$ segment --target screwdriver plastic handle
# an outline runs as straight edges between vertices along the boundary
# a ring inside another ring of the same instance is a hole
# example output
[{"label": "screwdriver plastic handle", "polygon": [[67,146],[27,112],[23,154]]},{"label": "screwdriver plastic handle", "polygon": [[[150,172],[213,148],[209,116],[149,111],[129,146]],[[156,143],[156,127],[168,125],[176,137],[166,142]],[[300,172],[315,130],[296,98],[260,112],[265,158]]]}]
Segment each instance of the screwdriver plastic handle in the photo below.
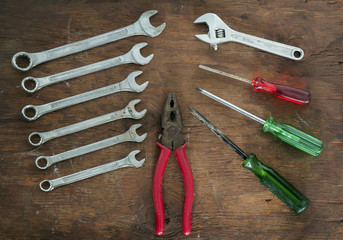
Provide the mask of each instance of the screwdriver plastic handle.
[{"label": "screwdriver plastic handle", "polygon": [[279,98],[292,102],[303,105],[308,104],[311,100],[311,95],[309,92],[295,88],[294,88],[287,86],[274,84],[266,81],[260,77],[256,77],[251,83],[254,91],[262,91],[270,93],[274,95]]},{"label": "screwdriver plastic handle", "polygon": [[321,152],[323,148],[323,142],[295,128],[288,125],[279,123],[270,116],[265,122],[263,126],[264,132],[269,132],[281,139],[283,141],[289,144],[314,156],[318,156]]},{"label": "screwdriver plastic handle", "polygon": [[275,171],[271,168],[261,163],[254,154],[250,154],[247,159],[243,163],[243,167],[248,169],[254,173],[262,184],[293,210],[298,214],[302,212],[307,208],[309,204],[309,200],[293,186]]}]

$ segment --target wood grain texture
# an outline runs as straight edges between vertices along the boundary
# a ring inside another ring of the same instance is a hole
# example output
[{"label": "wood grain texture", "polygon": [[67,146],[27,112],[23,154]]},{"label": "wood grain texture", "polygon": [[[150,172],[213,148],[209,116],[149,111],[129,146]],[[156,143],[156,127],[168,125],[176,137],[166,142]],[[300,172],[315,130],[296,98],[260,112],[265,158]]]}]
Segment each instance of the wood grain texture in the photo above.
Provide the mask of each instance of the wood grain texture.
[{"label": "wood grain texture", "polygon": [[[192,219],[192,233],[188,239],[341,239],[343,232],[343,130],[342,90],[343,62],[343,1],[284,1],[252,0],[232,1],[44,1],[13,1],[5,0],[0,3],[1,90],[0,121],[1,146],[0,163],[0,234],[3,239],[183,239],[182,230],[183,181],[175,157],[170,158],[164,177],[163,194],[166,216],[165,234],[161,237],[154,235],[155,221],[151,190],[153,170],[160,150],[155,143],[160,132],[161,112],[168,92],[176,92],[183,117],[185,139],[188,143],[186,153],[193,172],[195,191]],[[160,12],[151,20],[155,26],[167,22],[166,30],[157,38],[137,36],[42,64],[25,73],[19,72],[11,66],[10,60],[17,51],[38,52],[107,32],[133,23],[143,12],[155,8]],[[247,153],[254,152],[263,162],[276,170],[311,200],[309,208],[298,216],[259,183],[254,175],[242,167],[240,158],[188,112],[188,106],[193,106],[226,134]],[[221,44],[216,52],[197,39],[193,35],[207,32],[206,26],[192,24],[196,18],[207,12],[214,12],[226,23],[235,30],[302,48],[306,53],[302,61],[293,61],[235,43]],[[125,65],[49,86],[31,95],[24,93],[19,84],[25,76],[43,77],[124,54],[135,44],[146,41],[150,44],[142,50],[144,56],[154,52],[155,58],[147,66]],[[278,121],[289,124],[324,141],[324,149],[321,155],[314,157],[293,148],[261,130],[261,125],[211,100],[195,91],[195,87],[201,87],[230,101],[264,119],[272,115]],[[20,115],[22,107],[28,104],[43,104],[121,81],[131,72],[138,70],[145,71],[137,80],[140,84],[148,80],[150,84],[143,93],[119,93],[47,114],[33,122],[24,121]],[[120,109],[134,98],[142,98],[138,110],[148,108],[148,114],[141,120],[121,120],[50,141],[38,148],[31,147],[26,139],[32,131],[47,131]],[[148,132],[148,138],[142,143],[125,143],[54,165],[44,171],[37,169],[34,164],[35,158],[42,155],[52,155],[122,133],[134,123],[143,123],[139,133]],[[283,101],[267,94],[253,92],[249,86],[199,69],[198,64],[208,65],[250,79],[258,74],[267,80],[307,90],[312,93],[312,102],[307,106],[300,106]],[[135,149],[141,149],[138,159],[146,157],[146,162],[141,169],[123,169],[60,188],[48,193],[42,192],[37,185],[44,179],[52,179],[122,158]]]}]

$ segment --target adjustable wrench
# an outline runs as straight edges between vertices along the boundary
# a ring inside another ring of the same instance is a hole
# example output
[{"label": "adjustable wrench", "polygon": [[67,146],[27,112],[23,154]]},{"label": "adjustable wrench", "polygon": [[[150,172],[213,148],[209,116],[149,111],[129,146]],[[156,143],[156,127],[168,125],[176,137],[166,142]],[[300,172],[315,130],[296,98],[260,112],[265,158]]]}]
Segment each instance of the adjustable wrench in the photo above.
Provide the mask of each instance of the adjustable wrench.
[{"label": "adjustable wrench", "polygon": [[74,133],[93,127],[107,123],[116,120],[125,118],[140,119],[146,114],[147,110],[145,109],[138,113],[135,109],[135,105],[142,101],[139,99],[134,100],[130,101],[126,107],[118,111],[107,114],[97,117],[80,122],[70,125],[57,129],[45,132],[34,132],[29,135],[28,139],[31,145],[35,146],[39,146],[48,141],[53,139]]},{"label": "adjustable wrench", "polygon": [[67,71],[59,73],[50,76],[39,78],[29,77],[23,78],[21,85],[23,89],[27,92],[32,93],[46,86],[74,78],[86,75],[87,74],[92,73],[114,67],[119,65],[131,63],[142,65],[148,64],[152,59],[154,55],[152,53],[147,57],[143,57],[140,52],[140,49],[146,46],[148,43],[139,43],[134,45],[131,50],[127,53],[123,55],[102,61],[97,62],[92,64],[77,68]]},{"label": "adjustable wrench", "polygon": [[135,160],[135,155],[141,151],[139,150],[134,150],[126,157],[120,160],[115,161],[105,164],[92,168],[62,177],[56,179],[50,180],[43,180],[40,184],[40,189],[46,192],[51,191],[56,188],[62,186],[76,182],[105,173],[121,168],[128,167],[134,167],[138,168],[142,166],[145,162],[145,158],[139,161]]},{"label": "adjustable wrench", "polygon": [[[125,38],[136,35],[143,35],[151,37],[155,37],[159,35],[165,28],[166,24],[164,23],[157,27],[152,26],[150,23],[150,17],[154,15],[159,11],[155,10],[151,10],[143,13],[137,21],[133,24],[126,27],[122,28],[106,33],[90,38],[86,39],[62,46],[52,49],[41,52],[35,53],[19,52],[14,55],[12,59],[12,63],[13,67],[17,69],[22,71],[26,71],[39,64],[59,58],[65,56],[83,51],[112,42]],[[28,60],[28,65],[25,67],[21,67],[17,65],[17,58],[24,58]]]},{"label": "adjustable wrench", "polygon": [[141,142],[147,137],[147,132],[140,136],[137,134],[136,130],[142,126],[141,124],[133,124],[129,130],[122,134],[96,142],[77,148],[55,155],[51,156],[39,156],[35,161],[36,166],[40,169],[46,169],[53,164],[64,161],[68,159],[76,157],[92,152],[112,146],[118,144],[125,142]]},{"label": "adjustable wrench", "polygon": [[[142,71],[136,71],[129,74],[127,78],[119,83],[114,84],[101,88],[73,96],[56,101],[49,103],[37,106],[33,105],[26,105],[22,110],[22,116],[26,119],[30,121],[35,120],[41,116],[45,114],[74,105],[91,100],[111,94],[124,91],[135,92],[142,92],[147,86],[149,82],[148,81],[142,84],[143,85],[138,85],[135,81],[136,77],[143,73]],[[34,113],[32,117],[29,114],[30,112]]]},{"label": "adjustable wrench", "polygon": [[284,57],[289,58],[293,60],[300,60],[303,58],[304,54],[303,50],[299,48],[292,46],[257,37],[243,33],[238,32],[228,27],[216,14],[210,13],[206,13],[195,20],[194,23],[206,23],[209,28],[208,34],[194,35],[199,39],[205,42],[210,44],[210,46],[217,50],[217,45],[225,42],[232,41],[247,45],[265,51]]}]

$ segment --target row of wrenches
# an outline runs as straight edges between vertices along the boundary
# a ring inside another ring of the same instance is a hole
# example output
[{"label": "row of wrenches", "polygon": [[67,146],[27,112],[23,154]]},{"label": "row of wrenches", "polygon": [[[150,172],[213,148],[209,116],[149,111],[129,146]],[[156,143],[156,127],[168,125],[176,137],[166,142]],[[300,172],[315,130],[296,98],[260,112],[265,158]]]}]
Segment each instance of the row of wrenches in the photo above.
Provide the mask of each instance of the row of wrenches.
[{"label": "row of wrenches", "polygon": [[[156,14],[157,10],[152,10],[144,12],[134,24],[113,31],[80,41],[37,53],[18,52],[12,59],[12,64],[17,70],[26,71],[39,64],[58,58],[106,44],[121,39],[136,35],[142,35],[152,37],[158,36],[164,29],[166,24],[164,23],[157,27],[152,26],[149,21],[150,17]],[[132,63],[140,65],[146,65],[153,59],[153,53],[146,58],[141,55],[140,50],[148,44],[146,43],[138,43],[127,53],[123,55],[78,68],[41,78],[27,77],[23,79],[21,86],[27,93],[32,93],[46,86],[124,64]],[[115,93],[124,91],[133,92],[143,92],[148,85],[148,81],[140,85],[136,83],[135,78],[143,73],[141,71],[137,71],[129,74],[127,78],[118,83],[49,103],[37,106],[33,105],[27,105],[22,110],[22,114],[24,118],[30,121],[36,120],[43,115],[57,110],[88,101]],[[136,111],[135,106],[142,100],[136,99],[129,102],[127,106],[120,110],[57,129],[45,132],[34,132],[29,135],[29,143],[34,146],[39,146],[50,140],[123,118],[140,119],[146,114],[147,110],[145,109],[140,112]],[[55,155],[51,156],[39,156],[35,162],[37,167],[41,169],[46,169],[53,164],[63,161],[124,142],[141,142],[146,138],[147,134],[138,135],[136,130],[142,126],[141,124],[134,124],[125,133]],[[135,149],[125,158],[66,176],[51,180],[44,180],[39,184],[42,191],[50,191],[58,187],[95,176],[104,173],[125,167],[141,167],[144,163],[145,159],[138,161],[135,157],[140,151]],[[19,58],[26,58],[29,66],[23,67],[18,66],[17,62]]]}]

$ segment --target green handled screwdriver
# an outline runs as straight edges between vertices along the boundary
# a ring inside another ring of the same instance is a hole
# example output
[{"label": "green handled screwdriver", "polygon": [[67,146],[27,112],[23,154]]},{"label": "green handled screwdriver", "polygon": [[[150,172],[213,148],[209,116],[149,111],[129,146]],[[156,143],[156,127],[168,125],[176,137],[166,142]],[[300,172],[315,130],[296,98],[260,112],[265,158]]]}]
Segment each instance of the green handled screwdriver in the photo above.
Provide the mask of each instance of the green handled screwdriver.
[{"label": "green handled screwdriver", "polygon": [[309,204],[309,200],[293,186],[281,176],[277,172],[271,168],[265,165],[258,160],[255,154],[247,155],[218,129],[210,122],[197,111],[193,107],[189,107],[190,112],[198,119],[221,139],[233,149],[238,155],[244,159],[243,167],[248,169],[254,173],[262,184],[293,210],[298,214],[302,212],[307,208]]},{"label": "green handled screwdriver", "polygon": [[314,156],[318,156],[321,152],[323,148],[323,142],[295,128],[285,124],[280,123],[276,121],[270,116],[266,121],[224,100],[200,88],[196,88],[199,92],[215,100],[232,109],[237,111],[246,116],[262,124],[263,124],[263,132],[269,132],[281,139],[283,141],[299,149],[304,151],[309,154]]}]

